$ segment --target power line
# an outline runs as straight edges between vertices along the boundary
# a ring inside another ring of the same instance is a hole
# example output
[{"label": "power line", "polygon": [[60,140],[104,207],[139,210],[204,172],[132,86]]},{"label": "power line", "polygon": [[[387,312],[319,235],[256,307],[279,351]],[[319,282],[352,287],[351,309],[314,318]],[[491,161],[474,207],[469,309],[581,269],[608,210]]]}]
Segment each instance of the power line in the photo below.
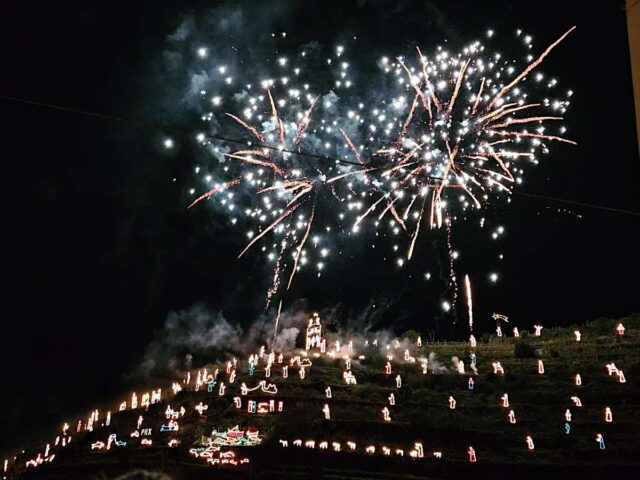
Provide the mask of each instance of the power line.
[{"label": "power line", "polygon": [[[177,126],[150,122],[90,111],[12,96],[0,95],[1,100],[44,108],[98,118],[132,124],[149,128],[179,132],[184,135],[189,135],[193,133]],[[513,194],[525,197],[534,198],[599,210],[624,214],[640,217],[640,212],[601,205],[520,191],[513,192]],[[358,166],[363,167],[360,163],[329,156],[283,149],[258,143],[251,143],[252,146],[274,151],[331,162]],[[248,142],[242,139],[234,139],[211,134],[205,134],[206,138],[246,146]],[[442,180],[439,176],[430,178]]]}]

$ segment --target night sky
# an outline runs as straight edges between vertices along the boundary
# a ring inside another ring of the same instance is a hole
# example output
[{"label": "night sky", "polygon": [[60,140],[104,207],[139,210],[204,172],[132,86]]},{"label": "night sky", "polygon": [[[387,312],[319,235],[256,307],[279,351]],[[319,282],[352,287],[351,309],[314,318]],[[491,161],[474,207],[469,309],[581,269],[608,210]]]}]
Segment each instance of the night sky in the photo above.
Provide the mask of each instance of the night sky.
[{"label": "night sky", "polygon": [[[287,31],[290,47],[314,41],[331,44],[356,34],[362,58],[370,52],[409,50],[416,44],[431,48],[445,38],[455,43],[480,36],[489,27],[506,34],[520,27],[535,35],[538,50],[575,24],[579,29],[546,60],[543,69],[575,92],[566,122],[577,147],[555,144],[540,166],[529,170],[521,191],[640,212],[640,176],[623,1],[572,2],[552,1],[520,2],[479,1],[439,2],[335,1],[307,2],[213,2],[205,9],[200,2],[105,2],[101,3],[9,2],[0,13],[0,94],[123,118],[110,119],[0,100],[4,176],[2,341],[0,348],[3,388],[0,397],[0,448],[12,447],[102,400],[110,401],[128,389],[129,375],[169,313],[197,305],[247,329],[263,312],[269,272],[259,254],[236,260],[245,238],[220,215],[204,207],[187,211],[195,155],[183,137],[195,130],[192,117],[181,101],[188,76],[166,67],[167,39],[189,15],[196,20],[240,12],[245,22],[241,32],[224,33],[199,31],[199,42],[215,37],[211,50],[259,42],[271,32]],[[534,323],[561,325],[640,311],[638,290],[640,217],[515,195],[509,208],[498,206],[488,214],[497,216],[508,232],[498,246],[463,224],[452,239],[462,256],[458,267],[474,279],[477,330],[491,330],[490,312],[504,312],[525,329]],[[305,300],[310,309],[329,310],[343,326],[369,310],[374,328],[434,330],[441,339],[465,334],[439,306],[446,292],[446,237],[437,232],[423,238],[415,263],[404,269],[395,268],[381,249],[373,252],[364,245],[347,246],[321,279],[302,273],[284,301]],[[179,147],[167,153],[161,143],[169,135]],[[499,271],[501,280],[493,286],[486,279],[488,270]],[[434,274],[430,282],[423,279],[426,269]]]}]

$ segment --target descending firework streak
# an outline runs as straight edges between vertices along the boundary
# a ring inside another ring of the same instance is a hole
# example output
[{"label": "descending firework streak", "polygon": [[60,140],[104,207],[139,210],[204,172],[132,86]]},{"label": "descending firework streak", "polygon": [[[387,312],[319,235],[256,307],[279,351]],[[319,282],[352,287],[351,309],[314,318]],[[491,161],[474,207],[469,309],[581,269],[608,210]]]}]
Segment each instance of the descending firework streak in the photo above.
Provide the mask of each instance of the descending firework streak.
[{"label": "descending firework streak", "polygon": [[[412,259],[422,229],[446,227],[450,235],[451,222],[500,198],[508,201],[515,185],[522,182],[525,162],[537,165],[539,155],[548,153],[548,142],[575,143],[563,136],[562,116],[569,105],[568,99],[533,98],[543,86],[552,92],[557,82],[533,71],[576,27],[572,27],[536,57],[528,54],[524,65],[487,52],[478,40],[454,55],[440,48],[432,55],[424,55],[419,47],[413,56],[380,59],[381,78],[369,83],[375,87],[355,88],[349,63],[343,60],[344,47],[339,47],[326,62],[334,82],[328,95],[314,94],[312,85],[304,82],[305,50],[296,60],[278,59],[279,68],[292,76],[263,80],[257,88],[249,84],[235,94],[240,112],[226,112],[224,118],[245,133],[244,145],[232,151],[218,138],[199,135],[202,144],[226,146],[221,169],[230,176],[216,183],[209,174],[207,178],[212,187],[193,201],[190,207],[214,196],[235,216],[232,189],[240,189],[245,216],[255,225],[239,258],[258,243],[275,267],[267,297],[268,303],[284,283],[289,290],[296,274],[316,252],[320,257],[315,264],[319,275],[330,252],[327,241],[332,235],[343,234],[354,237],[364,222],[390,226],[392,233],[407,235],[406,259]],[[518,36],[529,50],[532,39],[518,31]],[[532,93],[524,86],[538,86]],[[214,106],[223,103],[216,96]],[[211,120],[213,113],[202,118]]]}]

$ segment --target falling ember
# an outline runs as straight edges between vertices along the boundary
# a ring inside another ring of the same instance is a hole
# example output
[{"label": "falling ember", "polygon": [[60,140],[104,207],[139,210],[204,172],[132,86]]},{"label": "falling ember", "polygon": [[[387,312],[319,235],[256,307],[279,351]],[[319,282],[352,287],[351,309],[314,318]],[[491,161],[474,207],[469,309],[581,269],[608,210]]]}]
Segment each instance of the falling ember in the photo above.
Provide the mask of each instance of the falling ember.
[{"label": "falling ember", "polygon": [[473,334],[473,313],[472,296],[470,280],[468,275],[465,275],[465,286],[467,301],[468,312],[469,324],[470,334]]}]

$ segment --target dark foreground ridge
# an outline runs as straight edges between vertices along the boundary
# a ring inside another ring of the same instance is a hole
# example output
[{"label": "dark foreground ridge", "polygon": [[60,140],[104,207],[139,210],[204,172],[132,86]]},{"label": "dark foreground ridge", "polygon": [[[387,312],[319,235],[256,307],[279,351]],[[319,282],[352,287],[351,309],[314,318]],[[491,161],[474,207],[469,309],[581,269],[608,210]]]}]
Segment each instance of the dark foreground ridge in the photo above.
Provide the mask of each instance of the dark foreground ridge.
[{"label": "dark foreground ridge", "polygon": [[315,317],[309,322],[309,349],[270,353],[263,348],[246,358],[188,372],[172,384],[132,394],[110,410],[94,410],[85,418],[68,424],[37,451],[28,451],[5,462],[4,479],[158,479],[167,480],[228,478],[409,479],[469,478],[532,479],[551,474],[555,478],[634,478],[640,470],[640,390],[637,381],[640,370],[640,315],[617,320],[600,320],[569,329],[543,328],[540,334],[521,332],[513,338],[513,324],[502,322],[502,330],[510,336],[483,335],[483,342],[426,343],[411,331],[399,339],[325,336]]}]

